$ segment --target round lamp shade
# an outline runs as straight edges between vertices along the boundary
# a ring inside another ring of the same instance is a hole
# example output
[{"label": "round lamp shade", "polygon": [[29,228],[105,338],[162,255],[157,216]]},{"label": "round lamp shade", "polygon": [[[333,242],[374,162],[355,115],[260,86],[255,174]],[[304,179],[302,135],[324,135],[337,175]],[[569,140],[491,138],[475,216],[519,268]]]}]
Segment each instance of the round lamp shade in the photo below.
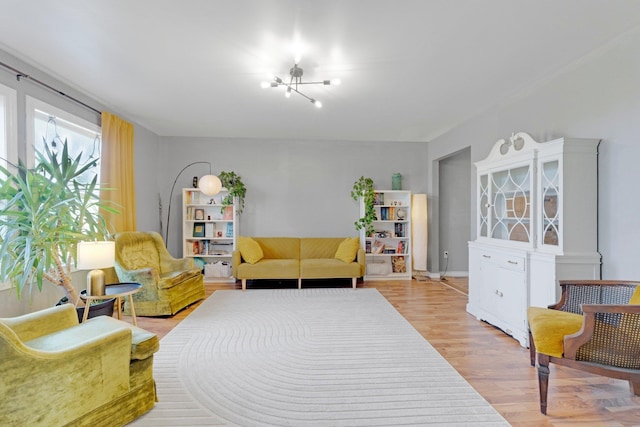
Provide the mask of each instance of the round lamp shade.
[{"label": "round lamp shade", "polygon": [[201,177],[199,181],[198,186],[202,193],[206,195],[211,196],[219,193],[222,187],[222,183],[218,177],[214,175],[206,175]]}]

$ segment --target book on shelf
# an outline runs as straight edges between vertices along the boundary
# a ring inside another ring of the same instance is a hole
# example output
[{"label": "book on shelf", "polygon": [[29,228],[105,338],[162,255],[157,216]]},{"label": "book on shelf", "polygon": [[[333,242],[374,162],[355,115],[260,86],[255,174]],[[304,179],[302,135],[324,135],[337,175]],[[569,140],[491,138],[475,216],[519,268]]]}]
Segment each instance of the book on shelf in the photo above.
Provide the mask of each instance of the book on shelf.
[{"label": "book on shelf", "polygon": [[366,240],[365,245],[365,253],[371,253],[372,245],[370,240]]},{"label": "book on shelf", "polygon": [[222,219],[225,220],[229,220],[233,219],[233,206],[227,206],[225,207],[224,207]]},{"label": "book on shelf", "polygon": [[405,257],[403,256],[392,256],[391,258],[392,270],[393,273],[406,273],[406,266]]},{"label": "book on shelf", "polygon": [[214,224],[212,223],[205,223],[205,237],[209,238],[213,238],[214,236]]},{"label": "book on shelf", "polygon": [[395,237],[406,237],[405,234],[405,224],[403,223],[395,223],[394,226],[394,231]]},{"label": "book on shelf", "polygon": [[229,222],[231,223],[227,223],[226,230],[226,237],[228,238],[232,238],[233,236],[233,223]]},{"label": "book on shelf", "polygon": [[383,242],[378,240],[379,241],[375,241],[375,242],[372,249],[372,253],[375,254],[381,254],[383,251],[385,247],[384,243]]}]

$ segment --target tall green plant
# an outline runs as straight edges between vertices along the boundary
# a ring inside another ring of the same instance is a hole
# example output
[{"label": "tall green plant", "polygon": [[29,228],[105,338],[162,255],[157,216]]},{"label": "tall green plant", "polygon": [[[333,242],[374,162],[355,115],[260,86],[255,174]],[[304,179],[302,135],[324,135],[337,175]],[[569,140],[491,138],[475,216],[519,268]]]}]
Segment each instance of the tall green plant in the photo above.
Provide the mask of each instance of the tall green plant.
[{"label": "tall green plant", "polygon": [[241,214],[244,208],[245,204],[246,188],[240,176],[232,171],[229,172],[223,171],[218,175],[223,187],[224,187],[228,190],[228,194],[222,201],[223,208],[232,205],[236,196],[238,199],[237,213]]},{"label": "tall green plant", "polygon": [[354,182],[351,193],[351,197],[358,202],[362,198],[364,205],[364,215],[356,221],[354,223],[357,230],[364,229],[367,236],[369,236],[375,232],[372,223],[377,219],[374,206],[375,197],[374,184],[372,179],[361,176],[358,180]]},{"label": "tall green plant", "polygon": [[19,299],[28,284],[30,288],[35,284],[40,291],[44,280],[60,287],[70,301],[78,301],[78,295],[71,281],[71,269],[76,259],[77,242],[85,240],[104,240],[109,234],[105,221],[99,212],[100,207],[114,213],[118,211],[100,203],[97,175],[87,183],[81,176],[97,165],[97,158],[81,164],[82,153],[73,159],[69,154],[66,140],[59,156],[46,145],[43,153],[37,152],[37,165],[30,170],[21,162],[10,170],[0,166],[0,280],[10,282]]}]

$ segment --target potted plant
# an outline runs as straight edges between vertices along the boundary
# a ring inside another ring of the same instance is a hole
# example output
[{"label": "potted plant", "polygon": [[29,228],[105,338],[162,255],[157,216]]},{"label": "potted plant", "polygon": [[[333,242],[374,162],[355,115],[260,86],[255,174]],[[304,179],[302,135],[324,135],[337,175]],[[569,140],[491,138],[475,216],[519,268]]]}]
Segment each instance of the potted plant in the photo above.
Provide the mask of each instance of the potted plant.
[{"label": "potted plant", "polygon": [[35,284],[40,291],[44,280],[61,288],[69,302],[75,303],[78,299],[78,293],[72,284],[71,270],[76,260],[77,242],[85,240],[105,240],[109,235],[106,223],[98,210],[117,211],[100,203],[97,175],[87,179],[90,169],[97,166],[97,158],[81,163],[82,153],[74,158],[69,156],[66,140],[57,154],[45,144],[43,153],[37,152],[36,166],[31,170],[22,163],[5,168],[0,166],[0,280],[10,282],[19,299],[27,285],[30,289]]},{"label": "potted plant", "polygon": [[238,199],[237,213],[241,214],[244,208],[245,204],[246,188],[240,176],[232,171],[228,172],[222,171],[219,176],[222,186],[228,190],[228,194],[222,201],[223,208],[232,205],[236,196]]},{"label": "potted plant", "polygon": [[351,194],[352,198],[358,202],[361,197],[364,205],[364,215],[356,221],[354,223],[357,230],[365,229],[366,236],[372,235],[375,231],[372,224],[377,219],[374,206],[375,196],[374,185],[372,179],[361,176],[358,180],[354,182]]}]

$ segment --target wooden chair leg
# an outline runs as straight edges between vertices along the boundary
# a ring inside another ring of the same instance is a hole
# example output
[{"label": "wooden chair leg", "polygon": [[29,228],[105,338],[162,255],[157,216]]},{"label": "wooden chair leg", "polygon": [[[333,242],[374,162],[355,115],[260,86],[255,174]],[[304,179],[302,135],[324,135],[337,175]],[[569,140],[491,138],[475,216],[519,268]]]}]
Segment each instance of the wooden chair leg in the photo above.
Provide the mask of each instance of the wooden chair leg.
[{"label": "wooden chair leg", "polygon": [[549,369],[549,355],[539,354],[538,357],[538,379],[539,385],[540,407],[541,413],[545,416],[547,413],[547,405],[548,383],[550,370]]},{"label": "wooden chair leg", "polygon": [[242,286],[242,290],[243,292],[246,291],[246,283],[247,279],[241,279]]},{"label": "wooden chair leg", "polygon": [[531,366],[535,367],[536,363],[536,353],[535,344],[532,337],[532,335],[530,329],[528,333],[529,335],[529,342],[530,362]]},{"label": "wooden chair leg", "polygon": [[630,391],[636,396],[640,396],[640,375],[633,375],[629,380]]}]

